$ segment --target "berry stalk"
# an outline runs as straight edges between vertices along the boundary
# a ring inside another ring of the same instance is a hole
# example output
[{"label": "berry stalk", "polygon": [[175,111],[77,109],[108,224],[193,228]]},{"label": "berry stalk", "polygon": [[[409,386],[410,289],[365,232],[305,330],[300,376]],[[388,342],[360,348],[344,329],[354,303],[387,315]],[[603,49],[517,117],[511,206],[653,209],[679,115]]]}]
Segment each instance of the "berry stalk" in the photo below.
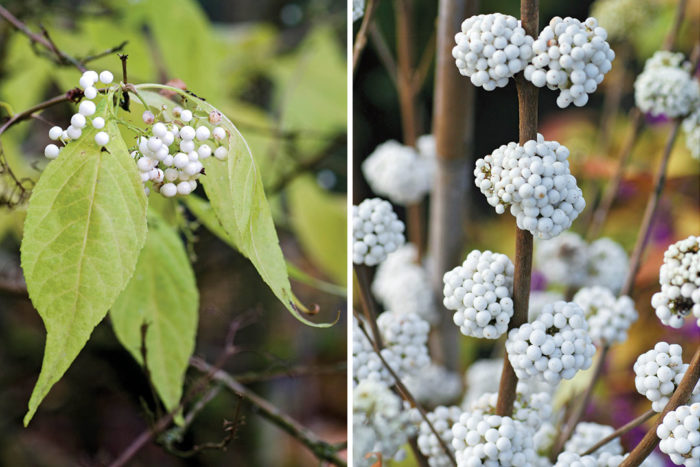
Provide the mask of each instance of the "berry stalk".
[{"label": "berry stalk", "polygon": [[688,402],[692,392],[700,377],[700,347],[698,347],[683,378],[670,399],[668,403],[654,425],[620,465],[620,467],[631,467],[640,465],[651,453],[660,441],[656,433],[658,427],[662,422],[667,413]]},{"label": "berry stalk", "polygon": [[[515,269],[514,273],[513,294],[514,313],[509,324],[509,330],[516,328],[527,322],[533,251],[533,238],[530,232],[517,229],[516,236]],[[522,73],[516,76],[519,114],[519,143],[523,144],[531,140],[537,140],[538,112],[538,88],[525,79]],[[500,383],[496,411],[497,415],[508,416],[512,414],[518,380],[506,353]],[[521,0],[521,18],[522,26],[528,35],[536,37],[539,29],[539,0]]]}]

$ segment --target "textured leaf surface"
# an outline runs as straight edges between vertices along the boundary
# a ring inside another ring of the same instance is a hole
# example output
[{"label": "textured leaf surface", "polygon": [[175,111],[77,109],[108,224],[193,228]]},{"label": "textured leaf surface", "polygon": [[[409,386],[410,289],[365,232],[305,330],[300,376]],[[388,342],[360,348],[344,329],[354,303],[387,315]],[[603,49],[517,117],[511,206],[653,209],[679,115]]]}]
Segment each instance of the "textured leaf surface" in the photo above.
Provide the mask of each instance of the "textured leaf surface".
[{"label": "textured leaf surface", "polygon": [[[194,349],[198,318],[198,293],[194,274],[184,247],[176,231],[160,217],[149,213],[147,240],[139,257],[135,272],[126,288],[111,309],[110,316],[116,336],[122,344],[140,364],[144,365],[142,345],[145,343],[146,365],[151,381],[167,409],[172,410],[176,408],[181,398],[185,374],[189,359]],[[145,324],[145,337],[142,329]]]},{"label": "textured leaf surface", "polygon": [[[228,134],[228,155],[225,161],[220,161],[213,157],[207,158],[203,162],[206,173],[200,180],[206,192],[212,207],[223,228],[241,253],[250,259],[260,275],[276,296],[297,319],[311,326],[327,327],[333,324],[320,324],[311,322],[302,315],[303,307],[292,292],[285,262],[259,172],[246,141],[229,119],[223,116],[220,125],[225,128]],[[147,90],[167,89],[182,95],[183,91],[171,87],[150,84],[135,86],[145,100],[157,103],[162,102],[162,97]],[[200,111],[206,114],[216,109],[206,102],[185,93],[186,98],[197,105]]]},{"label": "textured leaf surface", "polygon": [[[146,236],[146,200],[136,167],[114,122],[108,120],[105,130],[111,136],[104,152],[94,142],[95,128],[86,128],[80,139],[66,146],[57,159],[48,164],[34,189],[28,207],[21,250],[21,261],[30,297],[44,322],[47,338],[41,372],[31,397],[24,423],[28,424],[39,405],[53,385],[60,379],[87,341],[94,328],[103,318],[131,277]],[[95,116],[106,114],[103,100]]]}]

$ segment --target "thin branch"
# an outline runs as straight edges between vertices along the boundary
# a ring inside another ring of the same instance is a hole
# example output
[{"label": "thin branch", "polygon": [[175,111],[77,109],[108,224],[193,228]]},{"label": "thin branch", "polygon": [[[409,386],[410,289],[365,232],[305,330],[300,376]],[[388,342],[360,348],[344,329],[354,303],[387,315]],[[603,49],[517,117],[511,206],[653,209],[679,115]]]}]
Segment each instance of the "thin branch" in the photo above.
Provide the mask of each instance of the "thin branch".
[{"label": "thin branch", "polygon": [[423,51],[417,67],[414,71],[412,81],[412,85],[417,92],[421,89],[427,77],[436,52],[436,31],[433,31],[427,44]]},{"label": "thin branch", "polygon": [[646,412],[619,428],[609,435],[599,441],[580,455],[583,456],[588,455],[593,453],[613,440],[625,434],[631,430],[641,425],[655,415],[657,414],[652,408]]},{"label": "thin branch", "polygon": [[299,366],[291,368],[274,371],[268,371],[258,372],[254,371],[232,375],[240,384],[247,384],[278,379],[287,378],[312,377],[324,375],[335,375],[347,372],[347,362],[342,361],[335,364],[320,366]]},{"label": "thin branch", "polygon": [[190,361],[191,366],[203,372],[213,374],[213,379],[248,402],[255,406],[259,414],[301,442],[320,460],[331,462],[338,466],[346,466],[346,462],[337,456],[337,448],[322,440],[314,433],[283,412],[266,400],[251,391],[237,381],[234,377],[199,358],[193,357]]},{"label": "thin branch", "polygon": [[673,23],[671,28],[665,38],[663,45],[663,49],[668,51],[672,50],[679,34],[681,26],[683,22],[684,17],[686,8],[687,0],[678,0],[677,8],[676,9]]},{"label": "thin branch", "polygon": [[651,453],[659,442],[656,432],[657,428],[663,421],[666,414],[682,405],[687,403],[695,386],[700,378],[700,345],[696,351],[684,376],[663,411],[659,416],[655,424],[646,434],[640,442],[621,463],[619,467],[630,467],[640,465]]},{"label": "thin branch", "polygon": [[354,265],[355,274],[358,280],[358,286],[362,308],[366,319],[370,326],[375,343],[380,350],[383,348],[383,341],[376,322],[376,318],[378,314],[376,302],[374,300],[371,294],[370,281],[370,276],[371,270],[369,266],[363,265]]},{"label": "thin branch", "polygon": [[396,61],[391,52],[382,33],[375,23],[370,26],[370,37],[372,41],[378,57],[394,86],[398,86],[397,81],[397,68]]},{"label": "thin branch", "polygon": [[92,55],[88,55],[84,57],[78,59],[80,63],[86,64],[92,61],[111,55],[115,53],[120,52],[125,48],[128,43],[128,39],[119,44],[103,51]]},{"label": "thin branch", "polygon": [[457,465],[452,451],[447,445],[427,416],[425,409],[418,402],[406,387],[397,374],[384,358],[378,345],[369,335],[362,322],[359,322],[359,328],[372,346],[375,353],[378,357],[393,379],[395,387],[403,399],[407,401],[418,410],[424,422],[426,422],[432,433],[437,439],[443,451],[453,465]]},{"label": "thin branch", "polygon": [[[517,228],[516,235],[515,269],[514,273],[513,294],[514,313],[509,324],[509,329],[516,328],[527,322],[529,301],[533,248],[533,238],[531,233]],[[519,114],[519,143],[523,144],[530,140],[537,140],[538,112],[538,88],[526,81],[521,73],[516,78]],[[510,416],[513,410],[513,405],[516,395],[517,378],[506,352],[499,388],[496,410],[497,415]],[[539,26],[539,0],[521,0],[521,17],[522,25],[527,34],[536,36]]]},{"label": "thin branch", "polygon": [[82,98],[83,92],[80,88],[75,88],[62,95],[57,96],[35,105],[21,112],[16,113],[0,126],[0,136],[11,126],[21,121],[31,118],[33,114],[40,111],[61,103],[75,101]]},{"label": "thin branch", "polygon": [[408,223],[407,230],[407,236],[409,241],[415,245],[417,250],[416,261],[417,264],[421,264],[426,251],[425,227],[424,210],[424,200],[421,200],[406,206],[407,219]]},{"label": "thin branch", "polygon": [[380,0],[368,0],[360,27],[354,41],[353,54],[353,75],[357,69],[358,63],[367,42],[367,36],[368,30],[372,22],[374,14]]}]

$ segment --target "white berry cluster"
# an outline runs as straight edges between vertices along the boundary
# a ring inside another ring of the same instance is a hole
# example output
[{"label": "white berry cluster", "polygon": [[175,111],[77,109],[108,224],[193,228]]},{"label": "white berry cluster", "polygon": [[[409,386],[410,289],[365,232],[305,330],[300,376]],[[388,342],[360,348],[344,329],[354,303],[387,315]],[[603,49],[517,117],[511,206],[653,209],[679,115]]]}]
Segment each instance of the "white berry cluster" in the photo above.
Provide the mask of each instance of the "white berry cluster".
[{"label": "white berry cluster", "polygon": [[473,16],[467,19],[461,24],[461,31],[456,34],[455,39],[457,45],[452,49],[452,54],[456,61],[457,68],[462,75],[469,77],[474,85],[489,91],[506,86],[509,79],[524,69],[532,55],[533,38],[527,34],[516,18],[498,13]]},{"label": "white berry cluster", "polygon": [[[65,130],[59,126],[53,126],[49,131],[49,138],[58,143],[67,144],[71,141],[79,139],[83,131],[89,125],[98,130],[102,130],[105,126],[105,122],[104,118],[100,117],[91,118],[96,111],[96,106],[93,100],[97,97],[98,93],[96,86],[98,82],[109,85],[113,80],[113,74],[109,71],[105,70],[98,75],[97,71],[90,70],[83,73],[79,81],[79,85],[83,88],[83,94],[85,99],[79,105],[78,112],[71,117],[71,123]],[[46,146],[44,150],[44,155],[49,159],[53,159],[57,158],[62,148],[55,144],[51,143]],[[103,131],[99,131],[94,136],[95,143],[102,147],[108,144],[110,138],[107,132]]]},{"label": "white berry cluster", "polygon": [[434,407],[452,403],[458,399],[462,390],[461,378],[457,373],[451,372],[444,367],[431,362],[429,365],[416,372],[409,375],[403,380],[404,384],[417,401],[425,406]]},{"label": "white berry cluster", "polygon": [[414,433],[415,429],[411,421],[410,413],[404,409],[401,399],[380,382],[364,380],[353,390],[353,452],[356,466],[371,466],[377,462],[376,455],[381,455],[383,459],[393,458],[400,461],[402,453],[401,448]]},{"label": "white berry cluster", "polygon": [[[575,453],[582,453],[586,451],[595,444],[615,431],[614,427],[591,422],[579,422],[576,427],[570,439],[566,443],[564,447],[565,451]],[[604,453],[611,455],[622,455],[624,451],[618,437],[598,449],[591,454],[592,457],[597,458]]]},{"label": "white berry cluster", "polygon": [[463,264],[447,272],[444,276],[443,303],[447,309],[454,310],[453,321],[464,335],[481,338],[496,339],[507,331],[509,321],[513,314],[512,294],[514,265],[506,255],[485,251],[472,250],[467,256]]},{"label": "white berry cluster", "polygon": [[528,314],[528,320],[533,321],[540,315],[545,306],[550,305],[556,302],[564,299],[563,294],[555,291],[531,291],[529,299]]},{"label": "white berry cluster", "polygon": [[[637,391],[652,402],[652,409],[657,412],[663,411],[671,396],[682,379],[689,365],[682,362],[682,349],[680,345],[667,343],[662,341],[656,344],[654,348],[639,356],[633,367],[635,374],[635,384]],[[691,402],[700,401],[700,382],[694,389]]]},{"label": "white berry cluster", "polygon": [[544,308],[539,316],[531,323],[527,323],[509,332],[506,342],[506,348],[510,362],[518,378],[525,379],[533,377],[540,377],[551,384],[557,383],[562,379],[571,379],[577,371],[590,367],[595,350],[588,329],[583,310],[576,303],[560,301]]},{"label": "white berry cluster", "polygon": [[637,78],[634,84],[636,105],[641,111],[655,116],[663,114],[671,118],[682,117],[686,116],[694,110],[700,100],[700,87],[697,81],[691,76],[690,63],[684,60],[683,54],[666,51],[657,51],[645,64],[644,70]]},{"label": "white berry cluster", "polygon": [[398,218],[389,202],[378,198],[371,198],[363,201],[358,205],[353,207],[353,263],[359,265],[364,264],[368,266],[374,266],[385,260],[388,254],[394,251],[405,242],[404,233],[404,224]]},{"label": "white berry cluster", "polygon": [[601,27],[607,31],[608,37],[612,40],[628,40],[629,37],[635,37],[640,31],[640,29],[652,22],[656,15],[658,8],[658,4],[653,0],[596,0],[593,5],[591,13],[593,17],[597,18]]},{"label": "white berry cluster", "polygon": [[587,251],[588,258],[587,269],[587,278],[584,285],[591,286],[604,286],[616,293],[620,291],[627,277],[629,260],[628,256],[625,250],[621,245],[609,238],[605,237],[596,240],[589,245]]},{"label": "white berry cluster", "polygon": [[611,69],[615,54],[606,41],[607,35],[605,29],[599,26],[595,18],[589,17],[582,23],[577,19],[569,17],[564,18],[554,17],[542,31],[532,47],[534,54],[530,64],[525,68],[524,77],[538,87],[546,86],[550,89],[561,91],[555,103],[561,108],[566,108],[572,103],[580,108],[588,102],[588,95],[593,93],[604,79],[604,75]]},{"label": "white berry cluster", "polygon": [[[354,317],[353,322],[353,342],[352,346],[353,362],[353,380],[356,384],[362,381],[377,381],[389,386],[393,385],[394,381],[392,377],[381,361],[379,357],[375,352],[372,345],[361,330],[358,320]],[[382,349],[383,356],[392,358],[391,352],[386,349]]]},{"label": "white berry cluster", "polygon": [[664,260],[660,270],[659,280],[661,287],[661,291],[654,294],[651,303],[656,310],[656,314],[663,324],[677,328],[682,327],[685,318],[692,313],[700,327],[700,236],[692,236],[671,245],[664,253]]},{"label": "white berry cluster", "polygon": [[417,250],[413,244],[405,244],[391,254],[378,266],[372,285],[372,292],[377,299],[384,304],[384,308],[401,312],[414,313],[434,325],[440,316],[437,312],[429,279],[426,271],[421,265],[416,263],[417,259]]},{"label": "white berry cluster", "polygon": [[497,213],[502,214],[507,207],[515,217],[518,227],[523,230],[527,230],[537,237],[547,239],[554,237],[567,230],[586,205],[581,190],[576,184],[576,178],[570,173],[568,160],[569,150],[555,141],[545,141],[543,136],[538,133],[537,140],[531,140],[522,145],[512,142],[497,149],[491,154],[477,160],[474,172],[476,185],[487,198],[488,203],[495,207]]},{"label": "white berry cluster", "polygon": [[433,172],[436,162],[437,152],[435,139],[433,134],[426,134],[417,138],[416,143],[416,148],[421,156],[425,159],[431,162]]},{"label": "white berry cluster", "polygon": [[352,14],[353,22],[356,21],[361,18],[364,14],[365,4],[364,0],[353,0],[352,7]]},{"label": "white berry cluster", "polygon": [[149,110],[145,111],[142,117],[147,126],[144,133],[137,140],[137,149],[130,154],[135,158],[143,183],[152,182],[152,187],[165,197],[173,197],[177,195],[188,195],[196,189],[198,180],[203,173],[202,161],[212,156],[219,160],[225,160],[228,154],[228,133],[223,127],[216,125],[221,119],[221,114],[215,110],[207,114],[182,108],[178,106],[171,108],[164,104],[155,114]]},{"label": "white berry cluster", "polygon": [[548,282],[569,286],[580,286],[585,283],[587,275],[587,266],[588,258],[586,242],[576,233],[568,231],[554,238],[538,242],[534,254],[535,263]]},{"label": "white berry cluster", "polygon": [[430,325],[416,314],[391,311],[385,311],[378,316],[377,323],[386,350],[390,351],[391,355],[383,355],[394,371],[402,378],[426,367],[430,364],[427,345]]},{"label": "white berry cluster", "polygon": [[[425,421],[421,421],[417,440],[417,444],[420,451],[428,460],[428,464],[432,467],[448,467],[452,465],[451,461],[444,451],[437,438]],[[458,406],[439,406],[431,412],[427,413],[427,417],[433,426],[447,446],[452,449],[452,426],[459,421],[462,411]]]},{"label": "white berry cluster", "polygon": [[413,147],[402,145],[393,139],[379,145],[369,157],[362,163],[362,170],[368,183],[374,192],[387,198],[394,203],[402,205],[414,204],[422,199],[430,190],[433,184],[434,168],[434,161],[422,156]]},{"label": "white berry cluster", "polygon": [[535,452],[529,427],[522,423],[505,416],[489,415],[478,412],[466,412],[461,414],[459,421],[452,428],[453,439],[452,444],[455,449],[455,455],[458,466],[517,466],[533,465],[537,457]]},{"label": "white berry cluster", "polygon": [[682,128],[685,134],[686,141],[686,145],[690,152],[693,158],[700,160],[700,105],[698,105],[696,109],[686,118],[682,121]]},{"label": "white berry cluster", "polygon": [[589,333],[594,342],[603,345],[625,342],[627,336],[627,332],[632,323],[636,321],[638,317],[634,302],[629,296],[616,297],[610,289],[599,286],[581,288],[572,300],[584,310],[589,329]]},{"label": "white berry cluster", "polygon": [[666,414],[656,433],[660,440],[659,446],[661,451],[667,454],[676,465],[683,465],[687,467],[700,467],[700,403],[694,403],[690,405],[683,405]]},{"label": "white berry cluster", "polygon": [[498,387],[503,366],[503,358],[493,358],[491,359],[484,359],[473,362],[466,370],[464,380],[465,378],[466,391],[462,403],[462,407],[469,407],[471,404],[485,393],[492,392],[494,388]]}]

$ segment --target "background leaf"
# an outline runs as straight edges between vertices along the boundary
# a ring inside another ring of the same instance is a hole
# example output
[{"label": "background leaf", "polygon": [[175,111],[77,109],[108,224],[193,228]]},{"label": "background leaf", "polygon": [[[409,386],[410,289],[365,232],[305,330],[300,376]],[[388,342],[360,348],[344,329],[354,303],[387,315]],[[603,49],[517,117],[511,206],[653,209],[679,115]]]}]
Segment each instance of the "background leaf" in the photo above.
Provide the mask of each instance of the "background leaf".
[{"label": "background leaf", "polygon": [[[28,424],[40,403],[54,384],[60,379],[87,341],[94,328],[103,318],[131,277],[146,236],[146,199],[137,169],[113,120],[107,120],[106,130],[111,138],[104,151],[94,143],[95,128],[86,127],[81,138],[65,147],[57,159],[48,164],[30,198],[21,249],[21,260],[30,298],[45,323],[47,338],[41,372],[31,397],[24,423]],[[101,102],[95,115],[106,116],[105,100]]]},{"label": "background leaf", "polygon": [[[194,274],[182,242],[173,228],[163,219],[151,211],[148,220],[148,233],[133,276],[128,284],[111,309],[110,315],[114,331],[120,342],[140,364],[144,365],[141,345],[145,343],[146,365],[151,381],[168,411],[175,409],[180,401],[188,361],[194,350],[198,318],[198,292]],[[147,325],[144,340],[142,325]]]}]

